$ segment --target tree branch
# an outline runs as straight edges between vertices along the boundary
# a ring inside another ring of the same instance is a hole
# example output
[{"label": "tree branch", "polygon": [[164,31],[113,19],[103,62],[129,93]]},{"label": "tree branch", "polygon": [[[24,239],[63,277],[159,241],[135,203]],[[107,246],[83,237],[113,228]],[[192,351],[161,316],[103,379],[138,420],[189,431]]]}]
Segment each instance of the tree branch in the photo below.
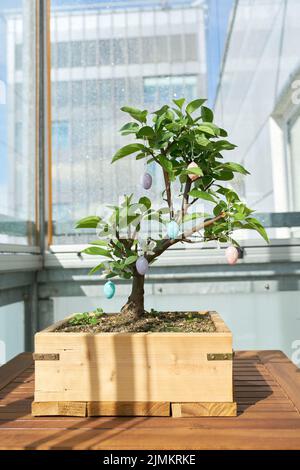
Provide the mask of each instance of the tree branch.
[{"label": "tree branch", "polygon": [[192,182],[188,176],[185,184],[185,188],[184,190],[182,203],[181,214],[181,219],[183,219],[184,215],[186,215],[189,205],[189,194],[191,187]]},{"label": "tree branch", "polygon": [[171,219],[174,217],[174,213],[172,201],[171,190],[171,185],[170,181],[169,176],[166,170],[163,167],[163,172],[165,184],[167,200],[167,202],[170,212],[170,217]]},{"label": "tree branch", "polygon": [[189,238],[193,233],[197,232],[202,229],[214,224],[216,222],[226,217],[227,213],[223,212],[217,216],[202,223],[197,226],[194,227],[188,231],[183,234],[184,239],[185,238]]},{"label": "tree branch", "polygon": [[159,256],[170,247],[174,245],[180,241],[187,242],[186,238],[187,239],[196,232],[197,232],[202,229],[214,224],[216,222],[226,217],[227,213],[223,212],[217,216],[202,223],[194,227],[188,231],[184,233],[183,233],[181,238],[174,239],[170,239],[168,238],[164,239],[163,242],[162,246],[156,250],[154,250],[154,255],[147,257],[148,261],[150,262],[157,258]]}]

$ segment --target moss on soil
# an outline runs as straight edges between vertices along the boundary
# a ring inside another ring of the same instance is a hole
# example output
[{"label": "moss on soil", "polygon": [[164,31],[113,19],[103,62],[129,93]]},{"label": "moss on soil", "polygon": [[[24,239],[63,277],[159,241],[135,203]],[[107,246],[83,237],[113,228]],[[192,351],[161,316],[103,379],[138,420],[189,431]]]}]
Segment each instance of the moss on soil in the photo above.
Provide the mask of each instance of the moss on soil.
[{"label": "moss on soil", "polygon": [[95,311],[76,315],[58,327],[55,331],[66,332],[86,332],[90,333],[113,332],[190,332],[194,333],[201,332],[212,332],[216,331],[215,325],[212,320],[209,312],[158,312],[153,310],[146,312],[142,318],[134,319],[132,315],[120,313],[116,314],[104,314],[99,308]]}]

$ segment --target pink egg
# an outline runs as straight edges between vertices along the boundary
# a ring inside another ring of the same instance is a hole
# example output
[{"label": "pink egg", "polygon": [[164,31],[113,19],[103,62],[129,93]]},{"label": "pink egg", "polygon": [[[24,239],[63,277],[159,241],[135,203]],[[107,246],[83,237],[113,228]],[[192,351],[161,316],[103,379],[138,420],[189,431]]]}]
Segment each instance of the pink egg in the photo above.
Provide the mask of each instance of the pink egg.
[{"label": "pink egg", "polygon": [[148,173],[146,173],[142,175],[141,180],[141,184],[143,188],[147,190],[151,188],[152,184],[152,176]]},{"label": "pink egg", "polygon": [[233,265],[237,263],[239,256],[239,252],[237,248],[233,246],[230,246],[226,249],[225,254],[228,264]]},{"label": "pink egg", "polygon": [[[200,178],[200,176],[192,173],[190,173],[189,175],[188,173],[188,177],[192,180],[190,181],[195,181]],[[191,162],[188,166],[187,168],[190,169],[194,168],[198,168],[198,166],[195,162]]]}]

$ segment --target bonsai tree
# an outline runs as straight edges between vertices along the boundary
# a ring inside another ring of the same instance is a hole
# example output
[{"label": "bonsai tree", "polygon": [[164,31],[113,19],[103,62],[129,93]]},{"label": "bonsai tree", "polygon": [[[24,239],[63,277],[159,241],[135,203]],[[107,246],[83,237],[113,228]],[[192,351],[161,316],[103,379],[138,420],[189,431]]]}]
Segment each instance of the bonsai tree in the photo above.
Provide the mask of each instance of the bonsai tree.
[{"label": "bonsai tree", "polygon": [[[132,195],[126,196],[120,205],[110,206],[111,214],[107,220],[97,215],[89,216],[77,222],[76,228],[92,228],[97,229],[98,238],[82,251],[91,255],[98,255],[105,259],[92,269],[90,274],[102,269],[107,279],[118,276],[124,279],[132,279],[132,289],[129,297],[121,312],[129,314],[136,318],[144,316],[144,280],[148,267],[169,248],[178,243],[187,243],[215,241],[229,244],[228,261],[233,264],[238,256],[238,243],[232,237],[234,230],[247,229],[255,230],[268,242],[266,231],[258,220],[252,216],[253,211],[241,200],[236,192],[228,186],[228,181],[233,180],[235,172],[244,175],[250,174],[243,166],[234,162],[224,161],[222,153],[235,149],[235,145],[226,140],[227,132],[215,124],[212,110],[204,105],[205,99],[197,99],[185,105],[185,98],[173,100],[173,106],[165,105],[150,115],[147,110],[141,110],[129,107],[120,108],[133,119],[124,125],[120,131],[123,136],[132,135],[135,141],[119,149],[113,157],[112,164],[126,157],[138,160],[144,159],[148,164],[153,162],[161,168],[164,183],[162,198],[165,204],[162,208],[154,209],[151,200],[144,196],[134,203]],[[151,234],[141,241],[144,227],[151,221],[155,221],[161,228],[159,235]],[[151,174],[147,173],[142,176],[142,185],[146,190],[151,187],[152,179]],[[212,208],[208,213],[192,211],[200,203],[208,205]],[[109,299],[114,293],[114,284],[108,280],[105,293]],[[173,203],[179,200],[180,204]]]}]

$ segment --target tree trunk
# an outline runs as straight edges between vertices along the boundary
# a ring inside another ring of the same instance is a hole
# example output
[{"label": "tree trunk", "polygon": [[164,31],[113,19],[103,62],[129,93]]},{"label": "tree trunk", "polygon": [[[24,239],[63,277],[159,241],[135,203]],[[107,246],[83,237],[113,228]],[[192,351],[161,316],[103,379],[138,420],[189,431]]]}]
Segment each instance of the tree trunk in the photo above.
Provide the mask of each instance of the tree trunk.
[{"label": "tree trunk", "polygon": [[132,290],[130,295],[125,305],[121,308],[122,313],[126,313],[133,314],[135,318],[140,318],[144,313],[144,276],[137,273],[135,273],[133,277],[132,286]]}]

